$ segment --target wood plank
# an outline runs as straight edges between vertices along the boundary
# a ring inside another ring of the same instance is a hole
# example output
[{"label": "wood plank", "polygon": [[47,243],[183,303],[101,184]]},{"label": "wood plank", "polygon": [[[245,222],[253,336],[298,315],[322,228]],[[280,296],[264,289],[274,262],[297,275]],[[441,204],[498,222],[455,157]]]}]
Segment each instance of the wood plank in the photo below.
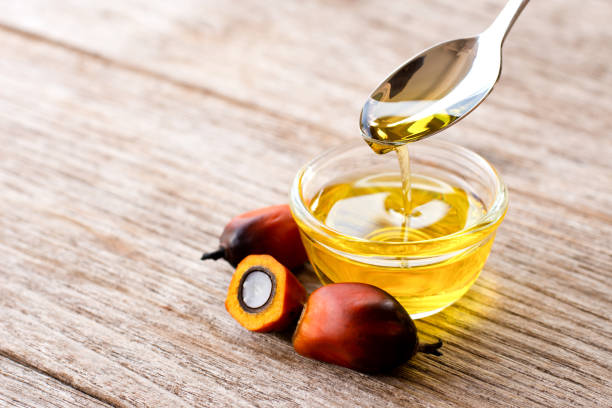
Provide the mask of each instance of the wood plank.
[{"label": "wood plank", "polygon": [[5,406],[24,408],[29,407],[111,407],[109,405],[58,381],[34,369],[20,364],[0,355],[0,405]]},{"label": "wood plank", "polygon": [[[84,51],[8,27],[0,35],[0,193],[0,271],[0,329],[1,351],[114,405],[340,406],[344,405],[389,406],[607,406],[612,399],[610,377],[610,277],[612,273],[611,188],[612,167],[603,153],[611,146],[605,132],[612,120],[589,111],[582,113],[580,126],[562,118],[595,95],[608,106],[606,70],[602,71],[603,89],[594,86],[591,78],[571,80],[563,87],[553,88],[575,61],[546,72],[533,61],[513,67],[502,97],[490,100],[449,137],[479,151],[500,168],[511,188],[511,207],[482,277],[462,301],[438,315],[417,323],[425,336],[439,336],[446,341],[444,358],[419,357],[391,375],[370,377],[304,359],[294,354],[286,335],[254,335],[243,331],[223,310],[223,296],[232,270],[225,264],[196,262],[201,248],[215,246],[216,237],[229,217],[247,209],[285,201],[290,182],[300,164],[328,146],[353,138],[352,132],[322,130],[320,125],[335,112],[346,118],[355,116],[350,99],[365,87],[357,81],[333,92],[345,104],[307,122],[317,97],[332,79],[286,66],[286,77],[319,84],[304,87],[280,114],[269,110],[278,95],[250,87],[245,98],[215,90],[191,74],[181,77],[154,58],[134,58],[126,51],[133,48],[132,24],[124,24],[125,51],[108,56],[95,27],[98,10],[92,6],[91,17],[80,19],[89,48]],[[322,22],[342,6],[335,3],[298,6],[293,3],[273,9],[262,5],[276,31],[285,26],[294,42],[304,41],[292,29],[302,15],[312,16],[322,8]],[[147,14],[136,7],[129,13],[117,4],[114,19],[141,18],[140,33],[147,24],[158,29],[164,7],[153,3]],[[218,3],[207,3],[223,26],[242,15],[245,31],[258,16],[239,8],[223,10]],[[600,17],[591,11],[577,11],[594,18],[593,26],[579,28],[580,37],[601,41]],[[548,118],[549,111],[535,108],[549,102],[556,121],[534,138],[533,131]],[[27,16],[28,3],[0,17],[19,23]],[[246,31],[229,35],[234,52],[245,49]],[[281,51],[270,50],[270,61],[258,64],[284,66]],[[343,48],[350,38],[343,36],[320,46]],[[60,13],[47,9],[36,18],[47,23]],[[303,270],[298,277],[314,287],[312,272]],[[160,52],[149,40],[138,53]],[[172,9],[187,16],[191,2]],[[195,72],[200,60],[182,62]],[[263,50],[268,36],[253,41]],[[75,15],[90,15],[75,3]],[[188,43],[179,53],[196,54]],[[566,16],[571,6],[556,2]],[[208,65],[203,71],[224,77]],[[168,38],[182,38],[169,28]],[[382,59],[400,56],[398,49]],[[70,37],[80,48],[81,36]],[[227,76],[242,81],[235,71]]]}]

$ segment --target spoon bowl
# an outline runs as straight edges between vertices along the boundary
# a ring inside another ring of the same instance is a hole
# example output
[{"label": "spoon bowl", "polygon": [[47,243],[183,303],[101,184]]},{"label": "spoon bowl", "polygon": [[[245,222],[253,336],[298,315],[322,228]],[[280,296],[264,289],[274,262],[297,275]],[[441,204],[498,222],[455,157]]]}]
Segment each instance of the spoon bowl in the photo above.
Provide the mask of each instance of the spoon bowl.
[{"label": "spoon bowl", "polygon": [[397,69],[373,91],[362,109],[360,123],[363,137],[376,152],[383,153],[409,142],[413,142],[432,135],[459,121],[477,107],[491,92],[501,73],[501,50],[506,34],[529,0],[510,0],[492,25],[478,36],[447,41],[434,46],[422,52]]}]

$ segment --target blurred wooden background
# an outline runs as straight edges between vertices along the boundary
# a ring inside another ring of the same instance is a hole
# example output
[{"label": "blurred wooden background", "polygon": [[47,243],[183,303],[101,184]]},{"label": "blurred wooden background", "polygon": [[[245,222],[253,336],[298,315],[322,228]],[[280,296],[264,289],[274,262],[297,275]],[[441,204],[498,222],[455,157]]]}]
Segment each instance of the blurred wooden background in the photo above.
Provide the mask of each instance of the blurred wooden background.
[{"label": "blurred wooden background", "polygon": [[[358,137],[358,113],[369,91],[404,59],[439,41],[479,33],[503,6],[504,0],[319,1],[85,1],[3,0],[0,9],[0,406],[324,406],[520,406],[612,406],[612,285],[612,51],[612,5],[608,0],[532,1],[506,40],[503,76],[492,95],[472,116],[438,137],[457,142],[482,154],[500,170],[510,188],[510,208],[481,278],[464,298],[442,313],[417,322],[422,333],[445,339],[444,357],[420,356],[388,376],[369,376],[302,358],[293,351],[287,335],[260,335],[246,332],[225,312],[223,301],[232,270],[226,263],[198,262],[202,250],[216,247],[218,235],[230,217],[256,207],[285,202],[293,176],[303,163],[327,148]],[[311,289],[316,286],[311,270],[297,274]]]}]

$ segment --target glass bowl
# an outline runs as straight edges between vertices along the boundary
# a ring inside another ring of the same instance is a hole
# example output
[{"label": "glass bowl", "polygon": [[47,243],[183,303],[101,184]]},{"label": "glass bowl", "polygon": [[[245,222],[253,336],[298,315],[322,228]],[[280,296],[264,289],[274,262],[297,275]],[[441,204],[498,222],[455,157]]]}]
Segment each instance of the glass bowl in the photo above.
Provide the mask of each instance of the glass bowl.
[{"label": "glass bowl", "polygon": [[368,174],[399,172],[397,156],[393,153],[377,155],[362,141],[345,144],[322,154],[305,165],[296,176],[290,192],[290,205],[310,261],[317,275],[323,284],[334,282],[360,282],[372,284],[387,291],[399,301],[413,318],[421,318],[438,312],[456,301],[468,290],[478,277],[490,252],[495,233],[507,210],[508,198],[506,186],[493,166],[475,152],[451,143],[429,139],[409,144],[411,174],[437,179],[462,189],[481,203],[483,211],[460,230],[450,234],[420,241],[398,242],[373,241],[360,237],[345,235],[316,218],[308,208],[317,193],[330,184],[358,172]]}]

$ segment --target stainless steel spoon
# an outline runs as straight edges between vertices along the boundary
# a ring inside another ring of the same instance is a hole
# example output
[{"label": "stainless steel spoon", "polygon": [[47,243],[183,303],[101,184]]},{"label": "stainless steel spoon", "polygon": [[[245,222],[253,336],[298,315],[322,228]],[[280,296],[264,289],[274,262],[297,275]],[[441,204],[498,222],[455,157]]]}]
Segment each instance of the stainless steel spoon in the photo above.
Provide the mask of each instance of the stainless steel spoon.
[{"label": "stainless steel spoon", "polygon": [[488,96],[501,74],[501,49],[508,32],[529,0],[510,0],[492,24],[478,36],[454,40],[438,44],[422,52],[397,69],[373,91],[362,110],[360,123],[363,136],[376,151],[384,152],[398,146],[430,136],[457,122],[468,114]]}]

